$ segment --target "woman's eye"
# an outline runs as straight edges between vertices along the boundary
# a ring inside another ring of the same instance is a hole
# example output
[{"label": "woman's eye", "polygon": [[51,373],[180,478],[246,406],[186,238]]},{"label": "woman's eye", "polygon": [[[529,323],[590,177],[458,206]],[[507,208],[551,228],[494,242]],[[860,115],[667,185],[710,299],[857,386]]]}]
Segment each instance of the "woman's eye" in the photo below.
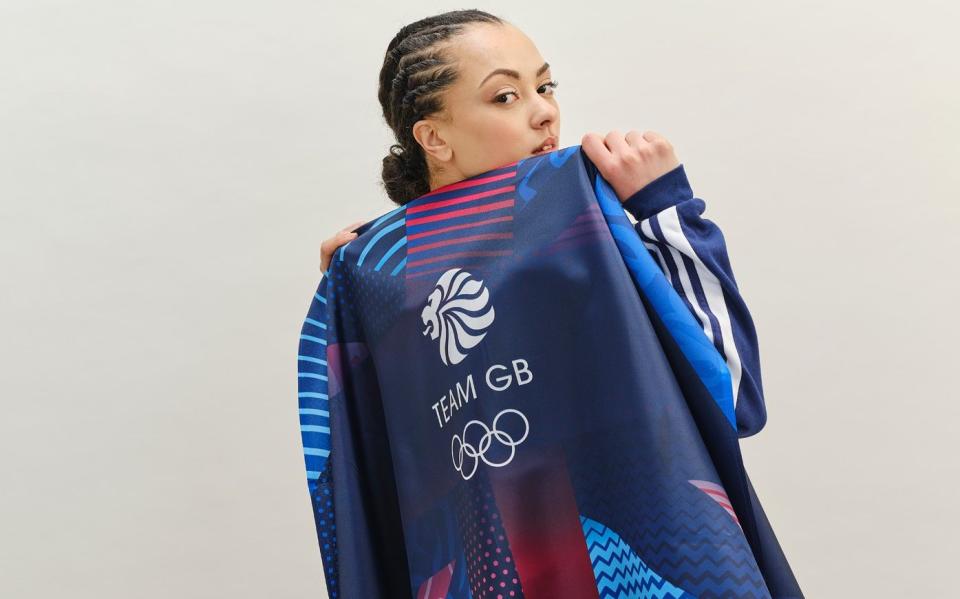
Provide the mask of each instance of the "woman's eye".
[{"label": "woman's eye", "polygon": [[[550,88],[550,95],[552,95],[559,84],[555,79],[540,86],[537,90],[542,90],[544,88]],[[495,103],[509,104],[513,103],[511,102],[501,101],[501,98],[505,98],[511,95],[517,96],[516,93],[511,91],[500,94],[495,97]]]},{"label": "woman's eye", "polygon": [[540,87],[550,87],[551,89],[551,94],[553,94],[557,87],[558,87],[559,83],[557,80],[553,80],[549,82]]}]

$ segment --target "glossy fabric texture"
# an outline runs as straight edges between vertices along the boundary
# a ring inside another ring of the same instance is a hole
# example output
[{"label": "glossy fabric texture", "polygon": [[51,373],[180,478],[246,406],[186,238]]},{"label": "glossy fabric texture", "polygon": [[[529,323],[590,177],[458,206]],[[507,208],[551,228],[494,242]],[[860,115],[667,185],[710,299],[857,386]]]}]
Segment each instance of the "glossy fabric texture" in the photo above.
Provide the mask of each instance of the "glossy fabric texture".
[{"label": "glossy fabric texture", "polygon": [[307,481],[329,597],[469,598],[758,597],[795,598],[803,596],[744,469],[738,439],[759,432],[766,421],[755,329],[728,262],[723,236],[715,224],[701,217],[706,204],[693,195],[682,164],[621,203],[578,145],[528,158],[435,190],[358,228],[358,236],[337,251],[309,306],[299,340],[298,397]]}]

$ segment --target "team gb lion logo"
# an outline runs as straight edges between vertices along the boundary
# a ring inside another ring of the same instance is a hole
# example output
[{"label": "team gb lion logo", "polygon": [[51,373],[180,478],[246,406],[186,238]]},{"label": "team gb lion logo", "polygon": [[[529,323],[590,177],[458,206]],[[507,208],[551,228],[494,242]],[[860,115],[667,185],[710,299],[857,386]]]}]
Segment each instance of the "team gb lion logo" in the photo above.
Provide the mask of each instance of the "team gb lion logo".
[{"label": "team gb lion logo", "polygon": [[443,273],[428,297],[427,304],[420,315],[425,326],[423,333],[435,341],[439,336],[439,348],[444,365],[459,364],[466,356],[466,351],[478,344],[486,334],[485,329],[491,325],[495,317],[494,307],[490,305],[488,289],[470,273],[457,267]]}]

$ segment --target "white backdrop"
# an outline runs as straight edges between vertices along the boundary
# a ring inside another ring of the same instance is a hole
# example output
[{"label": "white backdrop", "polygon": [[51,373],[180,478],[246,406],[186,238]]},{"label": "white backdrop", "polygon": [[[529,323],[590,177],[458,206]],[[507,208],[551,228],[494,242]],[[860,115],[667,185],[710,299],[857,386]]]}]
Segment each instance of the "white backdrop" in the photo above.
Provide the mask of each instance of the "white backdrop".
[{"label": "white backdrop", "polygon": [[[373,4],[252,1],[8,0],[0,6],[0,256],[3,275],[0,447],[0,596],[89,598],[323,597],[321,565],[304,477],[296,403],[296,356],[299,328],[318,280],[319,243],[337,229],[393,208],[378,185],[380,161],[392,139],[375,98],[384,48],[400,26],[423,16],[464,6],[427,2]],[[563,119],[561,146],[577,145],[586,131],[653,129],[671,140],[709,217],[724,230],[734,271],[757,325],[769,421],[762,433],[743,441],[748,471],[807,597],[945,597],[953,595],[958,494],[956,352],[958,289],[960,85],[957,3],[920,2],[551,3],[490,2],[480,8],[505,17],[530,35],[553,67]]]}]

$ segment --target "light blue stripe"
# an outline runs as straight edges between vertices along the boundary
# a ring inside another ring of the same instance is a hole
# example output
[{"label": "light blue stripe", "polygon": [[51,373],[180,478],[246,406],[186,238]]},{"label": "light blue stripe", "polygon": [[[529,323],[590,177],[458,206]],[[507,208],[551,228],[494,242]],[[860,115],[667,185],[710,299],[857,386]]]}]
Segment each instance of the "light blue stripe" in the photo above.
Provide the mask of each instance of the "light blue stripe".
[{"label": "light blue stripe", "polygon": [[406,206],[398,206],[389,212],[380,217],[372,224],[370,228],[372,229],[376,227],[399,212],[406,210]]},{"label": "light blue stripe", "polygon": [[329,411],[325,410],[314,409],[306,408],[301,408],[298,412],[302,415],[313,415],[325,417],[329,417]]},{"label": "light blue stripe", "polygon": [[303,372],[298,372],[298,378],[310,378],[322,380],[327,381],[329,377],[315,373]]},{"label": "light blue stripe", "polygon": [[399,219],[394,223],[383,228],[374,235],[367,244],[362,251],[357,262],[358,266],[362,265],[365,258],[380,239],[388,233],[398,228],[404,224],[405,219]]},{"label": "light blue stripe", "polygon": [[315,337],[307,335],[300,335],[300,339],[319,343],[320,343],[326,346],[327,342],[325,339],[322,339]]},{"label": "light blue stripe", "polygon": [[304,398],[314,398],[328,400],[328,395],[324,393],[310,392],[299,392],[297,397]]},{"label": "light blue stripe", "polygon": [[315,480],[319,478],[320,472],[318,471],[311,471],[307,470],[307,476],[308,480]]},{"label": "light blue stripe", "polygon": [[391,276],[394,276],[403,269],[407,261],[407,260],[406,256],[394,269],[391,273]]},{"label": "light blue stripe", "polygon": [[327,303],[327,301],[325,297],[321,296],[317,293],[315,291],[315,298],[325,304]]},{"label": "light blue stripe", "polygon": [[305,447],[303,451],[304,454],[313,456],[328,457],[331,451],[327,449]]},{"label": "light blue stripe", "polygon": [[325,426],[313,425],[301,425],[301,432],[316,432],[330,434],[330,428]]},{"label": "light blue stripe", "polygon": [[327,329],[327,325],[326,324],[313,319],[308,317],[304,321],[308,323],[323,329]]},{"label": "light blue stripe", "polygon": [[396,215],[396,214],[405,212],[407,206],[399,206],[378,218],[374,221],[368,229],[367,232],[374,230],[378,227],[384,222]]},{"label": "light blue stripe", "polygon": [[377,264],[374,269],[376,271],[380,271],[383,264],[387,262],[392,255],[394,254],[402,247],[407,243],[407,239],[405,235],[397,241],[384,255]]},{"label": "light blue stripe", "polygon": [[306,361],[323,365],[327,365],[326,361],[321,359],[308,356],[298,355],[298,360]]}]

